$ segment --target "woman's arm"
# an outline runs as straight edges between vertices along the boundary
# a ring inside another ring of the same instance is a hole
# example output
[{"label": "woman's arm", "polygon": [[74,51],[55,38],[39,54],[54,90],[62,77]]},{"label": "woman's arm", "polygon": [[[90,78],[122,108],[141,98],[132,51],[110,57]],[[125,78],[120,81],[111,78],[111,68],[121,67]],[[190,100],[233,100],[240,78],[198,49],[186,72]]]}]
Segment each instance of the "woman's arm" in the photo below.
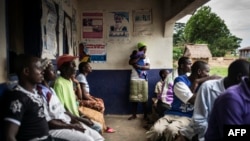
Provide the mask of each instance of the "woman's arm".
[{"label": "woman's arm", "polygon": [[94,100],[91,96],[86,90],[85,88],[85,84],[84,83],[80,83],[80,85],[82,92],[82,99],[85,100]]},{"label": "woman's arm", "polygon": [[148,63],[143,66],[137,66],[141,68],[139,69],[145,70],[149,70],[150,68],[150,64]]}]

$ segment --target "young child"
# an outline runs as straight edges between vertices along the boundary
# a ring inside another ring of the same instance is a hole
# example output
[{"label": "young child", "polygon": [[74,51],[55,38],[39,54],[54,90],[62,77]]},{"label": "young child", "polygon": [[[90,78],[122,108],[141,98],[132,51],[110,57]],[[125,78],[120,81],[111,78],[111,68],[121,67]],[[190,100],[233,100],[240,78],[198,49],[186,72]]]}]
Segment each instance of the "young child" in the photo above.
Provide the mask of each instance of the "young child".
[{"label": "young child", "polygon": [[168,70],[164,69],[163,69],[161,71],[160,69],[159,75],[161,78],[156,84],[155,89],[155,93],[157,96],[157,103],[156,105],[157,111],[160,117],[164,116],[164,111],[165,111],[171,108],[171,106],[173,99],[173,80],[170,74],[169,76],[169,72],[170,73]]},{"label": "young child", "polygon": [[[143,66],[145,65],[144,61],[145,57],[145,55],[144,51],[140,51],[134,50],[133,51],[130,56],[130,59],[135,59],[136,65]],[[141,77],[145,76],[146,78],[145,74],[146,75],[145,71],[141,69],[137,68],[135,68],[140,78]]]}]

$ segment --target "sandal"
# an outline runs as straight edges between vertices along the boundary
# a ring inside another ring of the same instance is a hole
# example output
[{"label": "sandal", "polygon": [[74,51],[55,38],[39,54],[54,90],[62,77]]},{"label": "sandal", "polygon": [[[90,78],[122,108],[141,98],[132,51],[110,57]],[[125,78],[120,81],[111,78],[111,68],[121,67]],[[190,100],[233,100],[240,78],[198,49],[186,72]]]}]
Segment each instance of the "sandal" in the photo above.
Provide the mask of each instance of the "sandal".
[{"label": "sandal", "polygon": [[114,133],[115,131],[115,130],[109,127],[106,127],[108,128],[104,131],[107,133]]},{"label": "sandal", "polygon": [[128,118],[128,120],[132,120],[137,118],[137,116],[132,115],[132,116]]}]

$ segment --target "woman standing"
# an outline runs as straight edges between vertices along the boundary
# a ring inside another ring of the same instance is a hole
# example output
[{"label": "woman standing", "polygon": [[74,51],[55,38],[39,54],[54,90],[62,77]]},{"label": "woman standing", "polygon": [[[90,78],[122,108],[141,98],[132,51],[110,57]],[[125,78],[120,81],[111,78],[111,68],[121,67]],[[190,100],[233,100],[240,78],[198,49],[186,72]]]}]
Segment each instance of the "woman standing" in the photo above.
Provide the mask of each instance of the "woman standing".
[{"label": "woman standing", "polygon": [[[147,112],[148,93],[148,81],[147,83],[148,77],[147,70],[151,69],[150,68],[150,62],[148,58],[143,55],[142,58],[130,58],[129,63],[132,67],[131,77],[130,84],[130,94],[129,98],[131,103],[132,101],[132,116],[127,119],[130,120],[137,118],[136,113],[137,115],[137,111],[138,103],[142,103],[143,107],[144,115],[144,119],[145,119],[149,118],[147,117],[148,111]],[[145,43],[139,42],[137,45],[138,51],[146,53],[147,47]],[[144,65],[140,65],[142,64],[137,62],[143,58]],[[143,75],[138,73],[139,72],[138,69],[143,71]]]}]

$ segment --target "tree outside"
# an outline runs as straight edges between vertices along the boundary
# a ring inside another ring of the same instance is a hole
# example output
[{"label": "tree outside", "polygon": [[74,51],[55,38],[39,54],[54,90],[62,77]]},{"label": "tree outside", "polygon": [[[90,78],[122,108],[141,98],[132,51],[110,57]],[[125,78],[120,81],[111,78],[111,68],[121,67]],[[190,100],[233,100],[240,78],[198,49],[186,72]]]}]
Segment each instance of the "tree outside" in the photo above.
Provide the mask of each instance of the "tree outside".
[{"label": "tree outside", "polygon": [[211,8],[208,6],[203,6],[190,18],[186,24],[186,25],[182,23],[177,23],[176,22],[173,42],[174,46],[174,52],[176,47],[184,46],[185,43],[195,43],[193,44],[201,43],[208,44],[208,46],[211,52],[213,57],[223,57],[228,52],[233,52],[239,47],[242,40],[242,39],[239,38],[231,34],[229,30],[224,22],[221,18],[211,11]]}]

